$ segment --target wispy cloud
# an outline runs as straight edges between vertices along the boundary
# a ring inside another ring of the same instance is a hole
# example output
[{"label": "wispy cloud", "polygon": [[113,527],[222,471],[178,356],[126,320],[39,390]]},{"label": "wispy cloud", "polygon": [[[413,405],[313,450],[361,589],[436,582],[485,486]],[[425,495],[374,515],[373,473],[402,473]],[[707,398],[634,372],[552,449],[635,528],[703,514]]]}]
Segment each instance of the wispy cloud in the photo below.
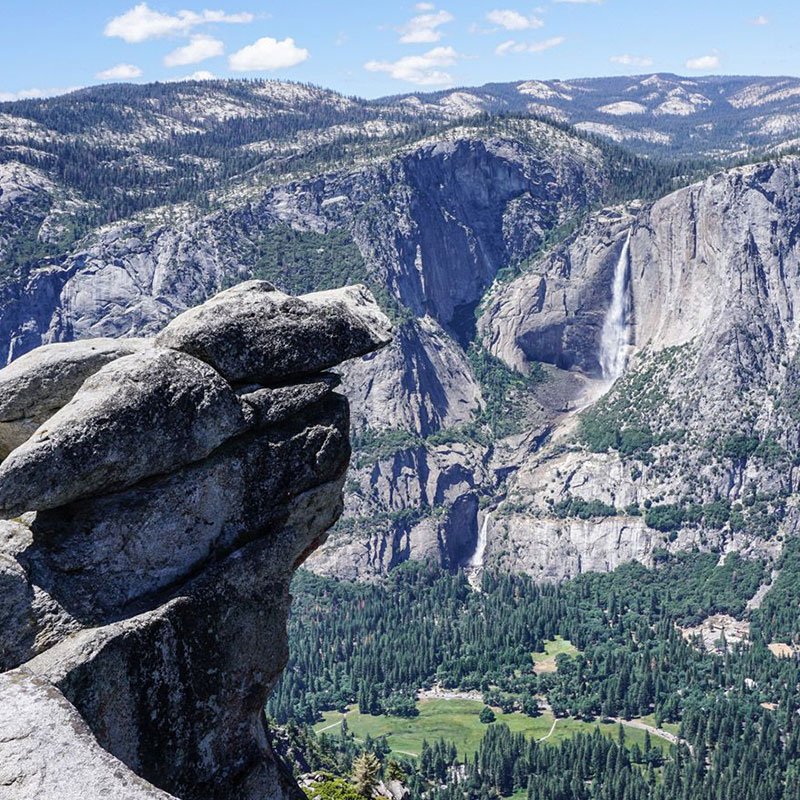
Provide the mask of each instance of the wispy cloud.
[{"label": "wispy cloud", "polygon": [[198,63],[209,58],[216,57],[224,54],[224,42],[204,34],[198,34],[191,37],[190,43],[167,54],[164,58],[164,63],[167,67]]},{"label": "wispy cloud", "polygon": [[747,20],[748,24],[756,26],[764,26],[768,25],[770,21],[769,18],[763,15],[760,15],[753,18]]},{"label": "wispy cloud", "polygon": [[540,28],[544,25],[544,21],[535,15],[526,16],[518,11],[510,9],[496,9],[487,13],[486,17],[488,21],[507,30],[524,30],[534,28]]},{"label": "wispy cloud", "polygon": [[527,43],[519,43],[513,40],[510,40],[502,43],[495,48],[495,53],[499,56],[503,56],[514,53],[540,53],[557,46],[561,44],[565,41],[565,37],[559,36],[544,40]]},{"label": "wispy cloud", "polygon": [[135,65],[127,63],[120,63],[110,68],[97,73],[95,77],[99,79],[108,80],[126,80],[138,78],[143,74],[141,68]]},{"label": "wispy cloud", "polygon": [[431,11],[435,9],[435,4],[428,2],[418,2],[414,7],[416,11]]},{"label": "wispy cloud", "polygon": [[554,2],[559,3],[587,4],[602,4],[603,0],[554,0]]},{"label": "wispy cloud", "polygon": [[220,10],[205,10],[198,12],[183,10],[171,15],[152,10],[146,3],[141,3],[109,21],[104,30],[104,35],[110,37],[118,37],[130,43],[142,42],[152,38],[181,35],[188,35],[192,29],[201,24],[214,23],[248,23],[254,20],[254,15],[246,12],[228,14]]},{"label": "wispy cloud", "polygon": [[37,99],[58,96],[74,91],[83,87],[75,86],[62,88],[32,88],[21,90],[14,92],[0,91],[0,102],[8,102],[27,99]]},{"label": "wispy cloud", "polygon": [[610,57],[609,61],[618,64],[629,67],[648,67],[653,65],[653,59],[649,57],[635,56],[627,54],[623,54]]},{"label": "wispy cloud", "polygon": [[405,24],[395,29],[401,34],[400,43],[431,43],[440,41],[442,34],[439,28],[443,25],[453,21],[455,17],[447,11],[441,10],[434,13],[431,8],[431,13],[426,13],[413,17]]},{"label": "wispy cloud", "polygon": [[442,68],[453,66],[460,56],[452,47],[441,46],[432,49],[426,53],[421,55],[407,56],[393,62],[371,60],[364,65],[368,71],[377,72],[385,72],[395,79],[419,85],[444,85],[453,83],[452,76]]},{"label": "wispy cloud", "polygon": [[720,58],[716,55],[705,55],[689,59],[685,62],[685,66],[687,69],[704,71],[705,70],[717,70],[720,66]]},{"label": "wispy cloud", "polygon": [[228,60],[229,69],[236,71],[268,71],[286,68],[296,65],[306,60],[310,55],[308,50],[297,46],[293,38],[289,38],[279,41],[270,37],[262,37],[252,44],[245,47],[230,56]]}]

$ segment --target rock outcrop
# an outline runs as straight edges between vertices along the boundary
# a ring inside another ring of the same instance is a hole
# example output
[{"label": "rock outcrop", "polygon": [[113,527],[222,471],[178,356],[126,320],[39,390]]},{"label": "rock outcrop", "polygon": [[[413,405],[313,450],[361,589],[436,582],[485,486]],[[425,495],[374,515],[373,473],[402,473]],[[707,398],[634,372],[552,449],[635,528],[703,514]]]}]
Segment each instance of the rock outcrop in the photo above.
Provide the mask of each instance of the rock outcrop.
[{"label": "rock outcrop", "polygon": [[0,374],[0,407],[19,420],[51,414],[0,464],[0,639],[0,796],[4,798],[179,798],[189,800],[301,797],[298,788],[270,753],[263,714],[264,701],[288,657],[285,626],[292,571],[321,543],[342,510],[341,492],[350,453],[348,404],[325,369],[383,347],[390,341],[390,325],[362,286],[293,299],[256,280],[227,291],[173,323],[156,341],[128,341],[115,348],[104,340],[42,348]]}]

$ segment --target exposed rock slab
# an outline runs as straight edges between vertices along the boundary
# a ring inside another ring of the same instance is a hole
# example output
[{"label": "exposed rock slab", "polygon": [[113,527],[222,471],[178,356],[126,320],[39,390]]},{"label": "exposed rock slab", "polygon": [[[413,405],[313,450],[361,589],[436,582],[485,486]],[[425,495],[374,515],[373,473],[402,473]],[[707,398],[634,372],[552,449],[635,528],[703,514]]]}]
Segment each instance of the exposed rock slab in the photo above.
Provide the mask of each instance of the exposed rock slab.
[{"label": "exposed rock slab", "polygon": [[202,459],[227,439],[245,430],[245,421],[233,390],[214,370],[191,356],[162,348],[151,348],[112,362],[86,380],[72,400],[45,423],[0,465],[0,512],[11,518],[25,511],[53,508],[105,490],[125,488],[148,476],[166,472],[178,466]]},{"label": "exposed rock slab", "polygon": [[365,288],[358,287],[295,298],[279,292],[267,281],[248,281],[220,293],[203,305],[185,312],[170,323],[155,339],[158,345],[186,352],[211,365],[231,383],[247,383],[274,384],[318,373],[348,359],[364,355],[388,344],[391,338],[389,324]]},{"label": "exposed rock slab", "polygon": [[18,800],[45,800],[50,797],[65,800],[86,800],[90,798],[113,797],[128,800],[168,800],[173,797],[144,780],[102,748],[78,712],[56,688],[41,678],[19,670],[0,674],[0,705],[4,709],[0,719],[0,797]]},{"label": "exposed rock slab", "polygon": [[87,340],[47,345],[37,349],[36,353],[22,356],[0,372],[0,457],[5,457],[10,451],[24,442],[37,427],[71,399],[86,379],[106,364],[121,357],[132,354],[148,344],[146,340],[91,339]]},{"label": "exposed rock slab", "polygon": [[320,475],[343,476],[349,457],[347,405],[340,394],[295,410],[290,419],[232,441],[208,458],[119,492],[108,493],[39,513],[31,526],[35,542],[23,556],[31,579],[84,624],[95,624],[124,609],[132,602],[185,579],[211,561],[282,525],[287,514],[284,499],[314,487]]}]

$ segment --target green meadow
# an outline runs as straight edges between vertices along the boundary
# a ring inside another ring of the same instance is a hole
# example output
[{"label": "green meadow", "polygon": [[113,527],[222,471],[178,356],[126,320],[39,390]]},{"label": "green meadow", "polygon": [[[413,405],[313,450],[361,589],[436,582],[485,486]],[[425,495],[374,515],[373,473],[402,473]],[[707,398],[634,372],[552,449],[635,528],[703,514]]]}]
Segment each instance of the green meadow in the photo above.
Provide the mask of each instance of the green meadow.
[{"label": "green meadow", "polygon": [[[420,755],[423,739],[432,742],[441,738],[455,743],[460,756],[466,754],[471,757],[488,727],[477,719],[484,705],[479,701],[460,699],[435,699],[418,702],[419,716],[411,718],[363,715],[353,705],[346,714],[348,729],[359,739],[364,740],[368,735],[375,738],[385,735],[392,751],[398,755],[415,756]],[[590,733],[597,727],[605,735],[617,738],[619,725],[615,723],[591,722],[560,718],[554,724],[554,717],[545,711],[540,717],[532,718],[520,713],[504,714],[495,708],[496,722],[505,724],[514,732],[520,732],[537,740],[555,744],[577,733]],[[335,711],[324,713],[324,719],[315,726],[315,731],[335,735],[339,734],[343,714]],[[630,747],[636,742],[644,747],[645,731],[625,725],[625,742]],[[668,749],[669,743],[652,734],[652,743]],[[646,724],[654,724],[648,718]]]}]

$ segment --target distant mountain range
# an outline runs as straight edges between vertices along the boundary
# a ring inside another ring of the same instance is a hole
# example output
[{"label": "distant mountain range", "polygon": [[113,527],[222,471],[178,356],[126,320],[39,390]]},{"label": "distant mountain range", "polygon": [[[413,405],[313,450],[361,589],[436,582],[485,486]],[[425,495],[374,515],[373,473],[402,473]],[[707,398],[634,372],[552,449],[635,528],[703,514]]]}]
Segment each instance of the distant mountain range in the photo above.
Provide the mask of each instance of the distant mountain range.
[{"label": "distant mountain range", "polygon": [[[674,74],[658,74],[562,80],[525,80],[425,93],[411,93],[367,101],[308,85],[276,81],[212,81],[138,85],[126,84],[95,86],[51,99],[0,103],[0,158],[7,159],[66,142],[107,145],[137,152],[176,139],[186,143],[197,140],[209,147],[222,131],[233,135],[251,156],[274,156],[288,149],[295,154],[309,147],[360,137],[379,139],[400,135],[415,124],[447,121],[486,113],[531,114],[574,126],[579,132],[605,137],[640,153],[709,157],[746,156],[754,151],[796,145],[800,140],[800,78],[787,77],[731,76],[682,77]],[[145,163],[135,157],[119,167],[159,168],[158,162]],[[201,171],[211,165],[195,160],[194,166]]]},{"label": "distant mountain range", "polygon": [[664,73],[646,75],[566,80],[531,80],[420,94],[410,94],[379,100],[380,105],[405,105],[427,116],[470,115],[483,112],[532,113],[574,125],[579,131],[600,135],[638,151],[715,157],[733,154],[742,155],[753,149],[796,143],[800,132],[800,79],[792,77],[715,76],[691,78]]}]

